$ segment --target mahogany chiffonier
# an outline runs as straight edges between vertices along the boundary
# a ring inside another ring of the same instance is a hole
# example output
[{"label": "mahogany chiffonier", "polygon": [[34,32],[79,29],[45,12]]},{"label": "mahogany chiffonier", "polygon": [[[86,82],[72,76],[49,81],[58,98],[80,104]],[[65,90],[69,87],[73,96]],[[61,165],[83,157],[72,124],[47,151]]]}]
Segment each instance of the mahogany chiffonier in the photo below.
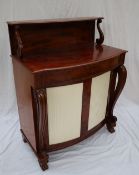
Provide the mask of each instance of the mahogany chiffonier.
[{"label": "mahogany chiffonier", "polygon": [[[117,119],[113,114],[113,110],[116,102],[125,84],[127,73],[124,65],[125,53],[127,51],[103,45],[104,36],[100,26],[103,18],[99,17],[92,17],[90,18],[82,18],[66,19],[48,20],[28,21],[8,22],[11,50],[11,55],[13,62],[13,67],[19,113],[20,118],[21,130],[24,142],[26,142],[30,145],[37,157],[40,165],[43,170],[48,169],[48,152],[65,148],[83,140],[93,134],[106,124],[108,131],[112,133],[116,124]],[[99,38],[95,40],[95,26],[97,29],[99,34]]]}]

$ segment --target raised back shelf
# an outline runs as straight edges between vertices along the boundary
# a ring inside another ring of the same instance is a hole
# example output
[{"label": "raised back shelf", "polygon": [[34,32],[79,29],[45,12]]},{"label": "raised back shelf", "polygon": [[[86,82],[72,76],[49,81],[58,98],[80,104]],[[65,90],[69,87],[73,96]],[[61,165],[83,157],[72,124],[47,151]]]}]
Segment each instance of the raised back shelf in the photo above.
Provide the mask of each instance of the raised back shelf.
[{"label": "raised back shelf", "polygon": [[58,52],[58,50],[62,48],[63,50],[72,47],[76,46],[76,47],[84,45],[94,45],[95,25],[95,20],[100,20],[103,18],[97,18],[93,17],[95,18],[85,18],[67,19],[61,20],[63,19],[55,20],[44,20],[34,21],[12,22],[8,22],[10,37],[12,55],[15,55],[21,58],[26,58],[31,57],[35,55],[41,55],[46,54],[50,52]]}]

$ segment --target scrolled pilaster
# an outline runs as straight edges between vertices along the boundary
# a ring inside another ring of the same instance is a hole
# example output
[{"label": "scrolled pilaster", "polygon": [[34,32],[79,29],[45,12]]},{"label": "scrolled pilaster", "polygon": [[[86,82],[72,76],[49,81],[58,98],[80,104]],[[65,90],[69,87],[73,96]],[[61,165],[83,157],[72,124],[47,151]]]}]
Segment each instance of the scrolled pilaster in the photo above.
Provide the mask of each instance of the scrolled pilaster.
[{"label": "scrolled pilaster", "polygon": [[[120,66],[111,72],[110,80],[109,93],[108,98],[108,102],[106,114],[105,120],[106,118],[106,124],[108,131],[112,133],[113,132],[115,131],[114,127],[116,126],[116,122],[117,120],[116,116],[113,115],[113,113],[114,107],[124,87],[126,81],[127,73],[126,69],[124,65],[122,65]],[[117,84],[116,82],[116,78],[118,78]]]}]

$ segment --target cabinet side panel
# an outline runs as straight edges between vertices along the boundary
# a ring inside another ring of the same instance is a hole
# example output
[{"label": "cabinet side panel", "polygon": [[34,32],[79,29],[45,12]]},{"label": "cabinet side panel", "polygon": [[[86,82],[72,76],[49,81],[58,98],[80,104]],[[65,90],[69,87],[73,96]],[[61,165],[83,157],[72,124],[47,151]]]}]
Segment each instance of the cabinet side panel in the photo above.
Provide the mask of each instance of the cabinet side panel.
[{"label": "cabinet side panel", "polygon": [[88,130],[92,129],[95,126],[101,122],[105,117],[107,102],[108,93],[109,85],[110,75],[110,71],[92,79],[91,92],[90,106],[89,117]]},{"label": "cabinet side panel", "polygon": [[23,132],[34,149],[36,150],[35,129],[34,126],[33,112],[32,107],[31,86],[33,86],[34,82],[32,74],[20,63],[21,62],[13,58],[13,67],[15,83],[17,100],[19,115],[21,128]]},{"label": "cabinet side panel", "polygon": [[70,85],[52,88],[47,88],[47,98],[48,114],[48,118],[49,138],[49,143],[50,145],[64,142],[80,137],[81,123],[81,117],[82,103],[82,99],[83,83],[79,83],[81,84]]}]

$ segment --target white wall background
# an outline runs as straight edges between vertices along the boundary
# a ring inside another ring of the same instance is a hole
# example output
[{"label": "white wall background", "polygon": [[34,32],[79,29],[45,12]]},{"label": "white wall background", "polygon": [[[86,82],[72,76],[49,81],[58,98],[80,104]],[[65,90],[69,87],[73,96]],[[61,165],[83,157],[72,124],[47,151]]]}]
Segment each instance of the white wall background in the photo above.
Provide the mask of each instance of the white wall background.
[{"label": "white wall background", "polygon": [[[113,135],[109,135],[105,129],[103,129],[89,140],[69,149],[63,153],[52,154],[52,160],[50,157],[50,170],[46,174],[93,174],[125,174],[138,174],[139,170],[139,154],[138,127],[139,121],[138,117],[139,113],[139,51],[139,0],[23,0],[0,0],[0,175],[9,174],[18,175],[22,174],[27,175],[34,175],[43,174],[39,168],[35,159],[35,157],[28,146],[23,144],[19,132],[19,127],[15,91],[13,77],[11,58],[9,57],[10,53],[9,39],[6,21],[32,19],[71,17],[92,16],[103,16],[104,18],[102,26],[105,36],[105,44],[128,50],[125,63],[128,73],[128,79],[122,95],[123,99],[129,99],[127,100],[121,100],[117,106],[116,111],[120,117],[117,132]],[[105,151],[112,144],[113,146],[111,152],[107,150],[108,154],[102,153],[103,149]],[[78,148],[80,152],[76,153],[74,150]],[[114,156],[116,161],[112,161]],[[95,151],[98,154],[93,155]],[[87,156],[92,153],[91,157]],[[94,147],[96,143],[98,147]],[[74,162],[72,158],[72,157],[74,157]],[[103,144],[104,148],[101,147]]]}]

